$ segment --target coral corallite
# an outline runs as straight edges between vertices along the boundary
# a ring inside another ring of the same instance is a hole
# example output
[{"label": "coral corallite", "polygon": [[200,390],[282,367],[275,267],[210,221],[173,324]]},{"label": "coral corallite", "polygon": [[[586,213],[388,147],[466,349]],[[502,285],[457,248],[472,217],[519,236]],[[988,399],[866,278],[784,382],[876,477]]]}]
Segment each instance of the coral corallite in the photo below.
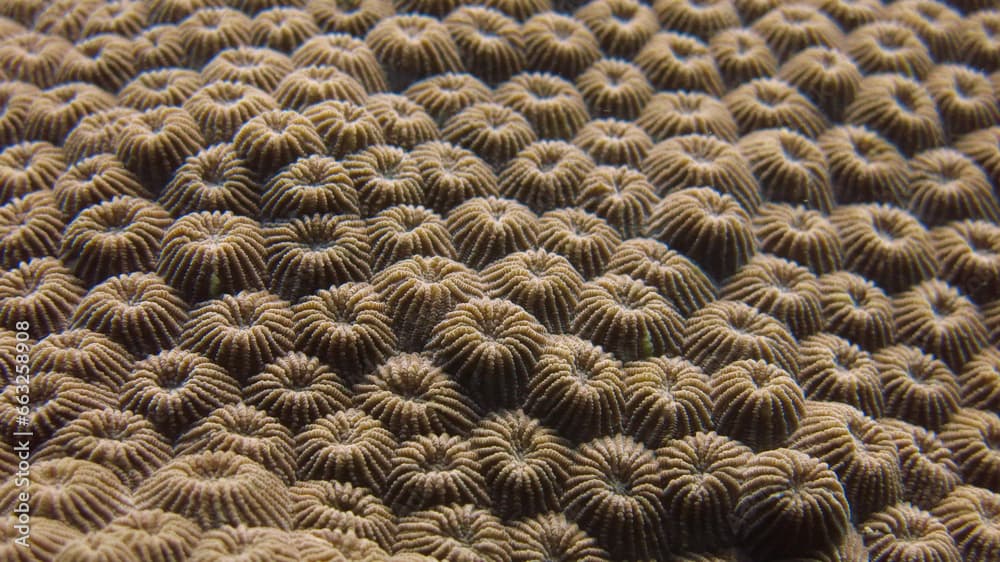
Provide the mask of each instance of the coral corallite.
[{"label": "coral corallite", "polygon": [[396,347],[396,337],[391,327],[392,322],[386,305],[372,286],[366,283],[347,283],[306,297],[292,307],[294,324],[296,348],[316,356],[332,366],[341,374],[354,375],[367,371],[379,365],[392,354]]},{"label": "coral corallite", "polygon": [[504,410],[483,419],[471,433],[470,442],[481,464],[493,502],[493,509],[503,516],[511,518],[542,513],[559,508],[559,495],[566,478],[570,463],[570,451],[568,443],[538,421],[519,410]]},{"label": "coral corallite", "polygon": [[190,302],[196,302],[227,292],[236,292],[243,289],[255,289],[264,287],[262,276],[267,274],[264,264],[264,239],[259,225],[251,219],[236,216],[228,212],[200,212],[186,215],[172,224],[165,232],[162,249],[158,263],[157,272]]},{"label": "coral corallite", "polygon": [[846,533],[850,523],[849,507],[837,475],[822,462],[803,453],[788,449],[776,449],[759,454],[748,463],[740,484],[740,496],[735,509],[735,525],[738,536],[749,544],[754,551],[765,555],[802,552],[836,541]]},{"label": "coral corallite", "polygon": [[683,333],[683,319],[674,307],[651,287],[641,281],[632,279],[624,275],[609,274],[585,283],[581,289],[573,330],[578,335],[590,340],[623,361],[627,361],[680,353],[679,343]]},{"label": "coral corallite", "polygon": [[158,470],[140,486],[135,495],[137,504],[145,508],[157,508],[176,513],[194,521],[205,530],[227,525],[273,526],[285,529],[289,523],[290,494],[280,478],[252,460],[233,452],[204,452],[180,456]]},{"label": "coral corallite", "polygon": [[648,447],[654,448],[669,439],[680,439],[700,431],[710,430],[713,425],[711,390],[707,376],[695,365],[681,358],[655,357],[640,361],[633,361],[625,364],[626,414],[625,432]]},{"label": "coral corallite", "polygon": [[730,364],[715,372],[710,379],[711,397],[714,406],[713,415],[719,432],[761,449],[767,449],[779,446],[797,429],[805,411],[805,399],[793,376],[777,366],[758,360],[754,361],[742,360]]},{"label": "coral corallite", "polygon": [[435,362],[452,375],[480,402],[514,406],[524,397],[531,373],[546,341],[546,329],[519,306],[509,301],[494,299],[474,299],[465,303],[461,303],[448,313],[432,331],[426,349],[433,354]]},{"label": "coral corallite", "polygon": [[542,351],[529,384],[525,408],[528,413],[555,427],[560,434],[578,443],[601,435],[612,435],[621,431],[625,406],[625,384],[621,363],[598,346],[574,336],[551,337],[549,344]]},{"label": "coral corallite", "polygon": [[357,409],[345,409],[325,416],[304,427],[294,438],[299,480],[335,480],[381,492],[391,467],[391,458],[398,445],[396,438],[377,420]]},{"label": "coral corallite", "polygon": [[692,516],[667,518],[667,533],[673,548],[683,547],[696,549],[716,547],[734,542],[735,534],[730,516],[738,501],[745,467],[752,459],[752,451],[737,441],[714,433],[699,432],[685,437],[667,441],[656,452],[666,484],[663,492],[665,509],[669,513],[684,513]]},{"label": "coral corallite", "polygon": [[190,318],[181,331],[180,347],[205,355],[229,371],[231,375],[243,381],[259,372],[264,365],[292,349],[294,337],[293,316],[288,303],[267,291],[251,292],[244,291],[234,295],[226,295],[221,298],[206,301],[192,311]]},{"label": "coral corallite", "polygon": [[888,429],[853,407],[838,405],[815,405],[808,413],[791,439],[792,447],[826,463],[838,476],[850,505],[853,520],[864,520],[870,515],[899,501],[902,494],[902,481],[898,451]]},{"label": "coral corallite", "polygon": [[403,439],[413,436],[440,433],[463,435],[469,431],[477,418],[476,408],[457,383],[427,358],[418,354],[399,354],[388,361],[354,387],[354,405],[381,421],[393,434]]},{"label": "coral corallite", "polygon": [[666,516],[662,502],[663,475],[652,452],[630,438],[619,434],[611,437],[602,437],[583,444],[574,453],[562,501],[568,514],[614,556],[621,559],[645,559],[658,557],[666,548],[661,526]]}]

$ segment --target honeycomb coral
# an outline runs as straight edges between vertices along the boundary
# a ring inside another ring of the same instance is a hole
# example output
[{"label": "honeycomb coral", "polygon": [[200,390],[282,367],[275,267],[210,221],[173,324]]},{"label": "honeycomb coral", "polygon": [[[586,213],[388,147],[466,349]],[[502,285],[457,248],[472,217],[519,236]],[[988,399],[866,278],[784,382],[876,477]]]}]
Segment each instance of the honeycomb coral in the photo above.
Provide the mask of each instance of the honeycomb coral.
[{"label": "honeycomb coral", "polygon": [[585,24],[598,41],[602,49],[609,57],[632,58],[658,30],[655,14],[649,6],[636,0],[598,0],[589,2],[575,12],[574,16]]},{"label": "honeycomb coral", "polygon": [[394,89],[401,89],[415,81],[430,75],[446,72],[458,72],[464,70],[457,46],[443,23],[431,17],[413,14],[389,16],[377,23],[365,37],[365,42],[374,54],[387,70]]},{"label": "honeycomb coral", "polygon": [[162,105],[180,105],[197,90],[202,83],[201,78],[194,71],[164,69],[166,70],[148,70],[126,84],[119,95],[118,100],[127,107],[141,111]]},{"label": "honeycomb coral", "polygon": [[186,215],[175,222],[166,230],[156,271],[189,302],[197,302],[223,293],[263,287],[266,270],[264,266],[264,239],[258,224],[251,219],[236,216],[229,212],[200,212]]},{"label": "honeycomb coral", "polygon": [[1000,540],[994,527],[988,522],[996,518],[1000,512],[1000,494],[972,486],[959,486],[933,509],[933,513],[944,525],[958,547],[961,554],[967,559],[987,559],[1000,555]]},{"label": "honeycomb coral", "polygon": [[728,279],[722,290],[721,298],[743,302],[784,322],[796,338],[802,339],[822,329],[822,319],[819,286],[816,278],[803,267],[782,259],[762,254],[755,257]]},{"label": "honeycomb coral", "polygon": [[909,346],[899,345],[881,350],[874,355],[875,364],[878,369],[886,401],[886,413],[893,417],[933,430],[938,431],[959,408],[959,386],[952,371],[933,355],[929,355]]},{"label": "honeycomb coral", "polygon": [[581,185],[576,203],[584,209],[602,218],[618,232],[623,239],[638,238],[652,209],[658,201],[653,187],[642,173],[626,166],[599,166],[588,174]]},{"label": "honeycomb coral", "polygon": [[402,204],[419,205],[424,200],[423,187],[418,164],[412,153],[391,145],[379,144],[365,148],[346,157],[343,163],[349,177],[358,194],[362,217],[370,217],[389,207]]},{"label": "honeycomb coral", "polygon": [[66,227],[60,251],[61,257],[87,285],[94,285],[111,276],[151,270],[157,261],[165,231],[171,224],[170,216],[161,206],[143,199],[127,196],[120,196],[85,209]]},{"label": "honeycomb coral", "polygon": [[[101,386],[89,384],[64,373],[48,372],[31,377],[27,384],[8,385],[0,395],[0,426],[12,434],[16,431],[24,432],[22,428],[27,425],[30,432],[29,441],[41,442],[50,437],[60,428],[89,410],[112,407],[115,402],[113,391]],[[24,404],[24,387],[27,385],[28,401]],[[24,435],[18,435],[17,439],[23,439]]]},{"label": "honeycomb coral", "polygon": [[84,118],[97,112],[111,108],[114,104],[113,99],[108,93],[95,86],[81,82],[74,82],[55,86],[40,93],[35,99],[28,111],[24,134],[30,139],[62,144],[75,123]]},{"label": "honeycomb coral", "polygon": [[306,425],[326,415],[349,407],[351,402],[348,391],[339,375],[315,358],[301,353],[290,353],[265,366],[261,372],[251,378],[245,388],[245,402],[265,411],[293,431],[297,431]]},{"label": "honeycomb coral", "polygon": [[757,242],[753,235],[749,216],[737,200],[730,196],[706,187],[693,187],[679,190],[664,197],[658,205],[652,210],[645,229],[647,236],[654,238],[681,252],[699,265],[711,277],[722,279],[733,273],[753,256],[756,250]]},{"label": "honeycomb coral", "polygon": [[290,431],[264,412],[253,407],[241,404],[224,406],[214,411],[181,436],[173,445],[178,456],[207,452],[233,452],[255,461],[287,483],[293,482],[295,473],[292,435]]},{"label": "honeycomb coral", "polygon": [[565,256],[577,271],[586,279],[600,275],[615,250],[621,242],[621,236],[602,219],[579,208],[567,208],[548,211],[539,220],[539,246],[552,252]]},{"label": "honeycomb coral", "polygon": [[455,257],[452,239],[444,223],[437,214],[421,206],[395,205],[380,212],[368,221],[368,238],[376,242],[371,250],[373,270],[378,271],[392,264],[415,255],[431,257],[436,255],[451,258]]},{"label": "honeycomb coral", "polygon": [[957,370],[987,343],[986,331],[977,309],[967,298],[954,288],[941,281],[927,281],[893,299],[894,315],[898,340],[917,346],[926,352],[936,355],[953,369]]},{"label": "honeycomb coral", "polygon": [[514,559],[527,561],[546,558],[577,560],[591,562],[610,559],[610,555],[601,547],[575,523],[567,519],[565,515],[556,513],[547,513],[515,521],[508,530],[514,550]]},{"label": "honeycomb coral", "polygon": [[261,215],[271,219],[289,219],[321,213],[339,213],[356,216],[359,212],[358,193],[354,186],[353,181],[341,163],[330,157],[315,155],[299,159],[271,178],[264,187],[264,191],[261,197]]},{"label": "honeycomb coral", "polygon": [[163,190],[158,202],[175,217],[198,211],[229,211],[241,216],[254,217],[259,214],[259,196],[257,183],[248,163],[241,158],[229,144],[216,144],[187,159]]},{"label": "honeycomb coral", "polygon": [[641,69],[630,63],[619,59],[600,59],[576,79],[576,86],[593,115],[605,115],[624,120],[634,119],[642,113],[644,106],[653,95],[653,88]]},{"label": "honeycomb coral", "polygon": [[133,489],[173,457],[170,443],[154,427],[149,421],[137,414],[119,411],[113,408],[85,411],[56,432],[37,453],[37,461],[65,456],[91,461],[108,467],[128,486]]},{"label": "honeycomb coral", "polygon": [[5,271],[0,277],[0,319],[6,326],[15,326],[15,323],[27,322],[27,332],[33,338],[39,339],[51,333],[58,333],[67,325],[73,310],[85,293],[82,283],[57,259],[52,257],[43,257],[20,263],[16,268]]},{"label": "honeycomb coral", "polygon": [[66,163],[63,151],[47,142],[23,142],[6,147],[0,154],[0,201],[6,202],[12,199],[51,187],[66,167]]},{"label": "honeycomb coral", "polygon": [[362,222],[358,218],[345,215],[324,214],[295,219],[267,227],[264,232],[264,238],[267,249],[267,266],[272,288],[281,295],[293,301],[333,285],[366,281],[370,275],[370,266],[367,259],[372,250],[368,242],[369,237]]},{"label": "honeycomb coral", "polygon": [[[32,475],[27,492],[30,498],[28,504],[34,517],[50,519],[64,523],[80,531],[87,532],[99,529],[116,517],[130,511],[133,506],[131,494],[111,469],[89,461],[70,458],[61,458],[37,463],[31,468]],[[0,503],[6,512],[12,512],[16,502],[26,501],[17,496],[23,491],[23,486],[15,486],[14,479],[9,479],[0,489]]]},{"label": "honeycomb coral", "polygon": [[539,141],[529,145],[517,153],[516,157],[509,161],[500,173],[498,185],[500,193],[505,197],[515,199],[527,206],[537,213],[541,213],[572,204],[576,197],[579,186],[583,179],[594,167],[593,161],[578,148],[566,142],[558,141]]},{"label": "honeycomb coral", "polygon": [[496,177],[491,167],[469,150],[444,142],[434,142],[423,143],[413,150],[423,182],[425,195],[424,204],[442,215],[448,215],[450,211],[472,198],[494,196],[498,194]]},{"label": "honeycomb coral", "polygon": [[[126,349],[102,334],[84,329],[73,329],[50,335],[38,342],[30,364],[33,371],[40,373],[52,371],[65,373],[84,381],[91,382],[110,389],[116,389],[125,381],[132,366],[132,358]],[[15,373],[12,359],[10,372]]]},{"label": "honeycomb coral", "polygon": [[218,407],[238,402],[240,398],[239,383],[222,368],[201,355],[175,348],[149,357],[135,364],[131,371],[128,382],[122,387],[120,401],[123,407],[142,415],[165,434],[174,437],[192,424]]},{"label": "honeycomb coral", "polygon": [[898,453],[889,430],[852,407],[846,406],[820,407],[809,412],[796,432],[791,438],[792,447],[826,463],[838,476],[850,505],[853,519],[864,520],[870,515],[898,502],[903,492]]},{"label": "honeycomb coral", "polygon": [[484,284],[476,273],[460,263],[442,256],[423,257],[415,256],[392,265],[376,275],[371,282],[388,306],[401,347],[413,349],[421,348],[429,337],[432,329],[456,304],[484,296]]},{"label": "honeycomb coral", "polygon": [[825,114],[835,121],[841,121],[844,107],[854,99],[862,79],[862,74],[852,59],[845,53],[835,49],[823,47],[812,47],[796,55],[780,67],[777,77],[796,87],[807,97]]},{"label": "honeycomb coral", "polygon": [[863,277],[846,272],[836,272],[822,276],[819,281],[826,331],[836,334],[867,350],[875,350],[893,343],[895,334],[892,305],[885,293]]},{"label": "honeycomb coral", "polygon": [[181,331],[181,327],[188,317],[188,306],[158,275],[149,273],[135,273],[110,278],[92,289],[81,302],[73,316],[73,328],[85,328],[104,334],[139,357],[155,354],[173,347]]},{"label": "honeycomb coral", "polygon": [[759,182],[763,198],[773,202],[797,203],[827,213],[831,210],[833,203],[833,194],[829,181],[825,157],[818,147],[809,139],[797,133],[784,129],[755,132],[742,138],[738,146]]},{"label": "honeycomb coral", "polygon": [[583,98],[569,82],[551,74],[527,72],[517,75],[497,88],[494,95],[496,101],[522,114],[531,124],[540,139],[570,140],[587,121],[587,113]]},{"label": "honeycomb coral", "polygon": [[843,244],[845,267],[873,281],[889,293],[897,293],[932,277],[937,267],[928,232],[915,217],[899,208],[889,205],[854,205],[839,207],[831,220],[838,231]]},{"label": "honeycomb coral", "polygon": [[910,155],[938,146],[944,141],[944,133],[938,113],[933,100],[925,87],[913,79],[898,74],[877,74],[866,77],[860,84],[856,98],[845,110],[844,120],[851,125],[868,127],[892,142],[905,154]]},{"label": "honeycomb coral", "polygon": [[578,300],[578,294],[584,280],[564,256],[544,250],[528,250],[515,253],[497,261],[482,271],[482,276],[491,297],[507,299],[519,305],[535,317],[552,333],[564,333],[569,331],[572,315]]},{"label": "honeycomb coral", "polygon": [[964,482],[985,488],[996,492],[1000,491],[1000,457],[997,453],[995,444],[1000,432],[1000,417],[995,413],[973,409],[961,409],[941,430],[940,436],[943,443],[951,451],[958,466]]},{"label": "honeycomb coral", "polygon": [[293,501],[292,510],[296,529],[331,529],[354,533],[360,538],[376,541],[384,548],[390,548],[393,536],[396,531],[394,516],[390,509],[367,489],[346,482],[314,481],[301,481],[289,489]]},{"label": "honeycomb coral", "polygon": [[777,59],[762,36],[751,29],[737,27],[733,27],[722,31],[709,38],[709,50],[726,84],[731,88],[754,79],[773,76],[777,72],[778,66]]},{"label": "honeycomb coral", "polygon": [[187,157],[194,155],[204,147],[205,142],[197,124],[189,114],[182,109],[174,107],[156,107],[147,111],[124,118],[124,124],[117,139],[115,153],[122,162],[148,185],[159,187],[165,185],[171,176]]},{"label": "honeycomb coral", "polygon": [[929,513],[908,505],[904,504],[899,506],[893,506],[871,516],[864,524],[863,539],[871,554],[875,559],[889,561],[904,560],[911,556],[957,562],[961,557],[955,544],[944,525]]},{"label": "honeycomb coral", "polygon": [[460,437],[443,434],[427,436],[422,435],[401,443],[393,454],[392,467],[387,479],[387,491],[383,496],[397,514],[405,515],[423,509],[453,503],[469,503],[485,506],[489,502],[481,466],[468,441]]},{"label": "honeycomb coral", "polygon": [[421,106],[438,122],[439,126],[458,113],[476,103],[488,103],[491,99],[492,91],[478,79],[470,74],[456,73],[445,73],[422,80],[412,85],[404,91],[404,95]]},{"label": "honeycomb coral", "polygon": [[240,126],[232,141],[238,154],[252,166],[257,173],[266,176],[272,174],[301,157],[324,152],[324,144],[311,121],[294,111],[282,110],[267,110],[253,117]]},{"label": "honeycomb coral", "polygon": [[231,82],[214,82],[201,87],[185,100],[183,106],[199,126],[207,143],[231,142],[244,124],[266,111],[278,110],[279,106],[269,94],[251,85]]},{"label": "honeycomb coral", "polygon": [[527,66],[531,70],[556,73],[571,80],[601,56],[597,39],[579,19],[555,12],[545,12],[531,17],[522,25]]},{"label": "honeycomb coral", "polygon": [[632,60],[644,72],[652,85],[663,90],[677,89],[682,90],[704,92],[714,96],[720,95],[724,89],[721,77],[710,54],[707,45],[697,38],[683,33],[661,31],[653,36]]},{"label": "honeycomb coral", "polygon": [[807,397],[813,400],[845,403],[855,407],[873,417],[880,417],[885,409],[885,402],[880,369],[889,367],[884,363],[875,363],[870,354],[844,339],[830,333],[819,333],[800,341],[800,366],[799,381]]},{"label": "honeycomb coral", "polygon": [[601,119],[592,121],[582,128],[573,140],[574,144],[585,150],[597,164],[608,165],[628,165],[634,168],[638,166],[652,146],[652,142],[648,135],[640,128],[632,123],[611,119]]},{"label": "honeycomb coral", "polygon": [[536,140],[536,135],[531,125],[523,115],[503,105],[484,101],[475,103],[459,112],[444,123],[442,134],[446,140],[470,150],[496,169],[500,168],[523,149]]},{"label": "honeycomb coral", "polygon": [[436,559],[479,560],[486,562],[511,562],[512,548],[505,527],[498,518],[487,510],[468,504],[449,504],[418,512],[401,518],[395,544],[397,552],[411,552],[425,555]]},{"label": "honeycomb coral", "polygon": [[950,149],[936,149],[921,153],[911,160],[911,196],[908,208],[918,218],[929,227],[956,220],[979,219],[994,221],[1000,220],[1000,205],[983,172],[958,151]]},{"label": "honeycomb coral", "polygon": [[33,192],[25,196],[12,199],[0,207],[0,266],[8,269],[15,267],[21,262],[29,261],[33,258],[55,254],[61,242],[64,225],[59,209],[50,193],[44,192]]},{"label": "honeycomb coral", "polygon": [[392,358],[354,387],[354,405],[378,419],[395,435],[403,439],[413,436],[440,433],[463,435],[469,431],[477,418],[476,408],[463,392],[460,386],[427,358],[417,354],[399,354]]},{"label": "honeycomb coral", "polygon": [[444,23],[455,42],[466,68],[472,73],[489,84],[496,84],[504,81],[520,71],[525,65],[524,43],[520,27],[511,19],[500,12],[492,9],[479,7],[463,7],[449,14]]},{"label": "honeycomb coral", "polygon": [[958,381],[961,391],[962,404],[971,407],[982,409],[987,411],[996,409],[997,404],[1000,403],[1000,385],[997,384],[1000,377],[1000,352],[992,348],[987,347],[968,361],[958,374]]},{"label": "honeycomb coral", "polygon": [[102,466],[113,491],[77,500],[72,486],[46,481],[44,495],[31,488],[31,547],[20,548],[17,517],[0,518],[0,559],[93,562],[243,559],[247,562],[628,560],[821,562],[1000,559],[996,532],[996,411],[1000,404],[1000,226],[999,11],[985,0],[0,0],[0,382],[0,430],[30,422],[32,458],[18,459],[18,435],[0,439],[0,476],[51,466]]},{"label": "honeycomb coral", "polygon": [[295,8],[276,7],[261,12],[253,19],[251,29],[251,40],[252,44],[266,47],[289,54],[308,39],[319,34],[319,28],[317,24],[308,12]]},{"label": "honeycomb coral", "polygon": [[904,487],[903,492],[903,499],[923,509],[931,509],[956,487],[961,484],[958,467],[951,452],[936,434],[917,426],[893,419],[884,419],[880,422],[886,425],[897,448],[899,455]]},{"label": "honeycomb coral", "polygon": [[100,537],[99,542],[106,544],[118,544],[127,548],[129,555],[153,562],[167,562],[190,554],[201,535],[198,525],[176,514],[159,510],[138,509],[117,517],[106,527],[91,537]]},{"label": "honeycomb coral", "polygon": [[760,360],[741,360],[729,364],[714,373],[710,381],[713,415],[719,432],[761,449],[769,449],[781,445],[798,427],[805,411],[804,398],[792,375],[785,370]]}]

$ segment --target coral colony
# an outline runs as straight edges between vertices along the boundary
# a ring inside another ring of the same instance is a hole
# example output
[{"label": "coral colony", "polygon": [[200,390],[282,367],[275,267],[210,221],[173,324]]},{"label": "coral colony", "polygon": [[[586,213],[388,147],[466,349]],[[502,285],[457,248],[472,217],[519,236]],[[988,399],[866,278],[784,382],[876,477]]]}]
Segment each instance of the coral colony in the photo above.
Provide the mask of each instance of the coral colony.
[{"label": "coral colony", "polygon": [[0,560],[15,562],[403,561],[1000,562],[1000,4],[987,0],[0,0]]}]

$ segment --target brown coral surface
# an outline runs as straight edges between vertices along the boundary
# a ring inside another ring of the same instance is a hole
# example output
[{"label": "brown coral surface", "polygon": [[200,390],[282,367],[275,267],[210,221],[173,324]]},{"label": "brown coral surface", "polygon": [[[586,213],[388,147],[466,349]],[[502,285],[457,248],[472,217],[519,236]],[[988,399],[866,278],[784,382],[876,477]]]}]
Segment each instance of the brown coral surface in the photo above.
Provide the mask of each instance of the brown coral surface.
[{"label": "brown coral surface", "polygon": [[[11,561],[488,562],[647,560],[951,562],[1000,560],[1000,10],[996,0],[0,0],[0,509],[0,560]],[[18,545],[27,517],[31,548]]]}]

